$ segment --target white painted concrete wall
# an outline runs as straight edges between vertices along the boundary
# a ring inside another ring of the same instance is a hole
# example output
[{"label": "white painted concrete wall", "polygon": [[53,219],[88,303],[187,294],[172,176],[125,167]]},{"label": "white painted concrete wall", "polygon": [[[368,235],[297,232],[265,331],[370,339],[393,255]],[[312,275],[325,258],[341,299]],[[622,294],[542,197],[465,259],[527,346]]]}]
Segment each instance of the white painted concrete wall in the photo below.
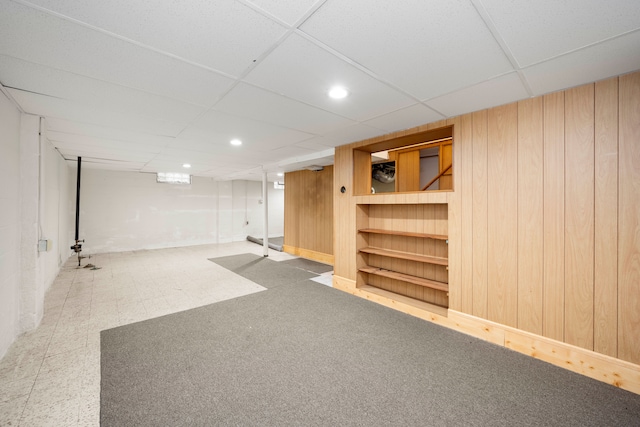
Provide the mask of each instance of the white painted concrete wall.
[{"label": "white painted concrete wall", "polygon": [[[238,180],[232,182],[233,194],[233,215],[234,219],[233,224],[233,241],[245,240],[248,235],[260,238],[263,238],[263,223],[262,182]],[[283,236],[284,230],[284,190],[274,190],[273,183],[269,183],[268,200],[268,208],[269,214],[268,219],[269,233],[269,237]]]},{"label": "white painted concrete wall", "polygon": [[61,267],[73,252],[70,247],[74,242],[74,235],[75,205],[69,205],[70,198],[69,189],[70,169],[67,163],[55,149],[52,144],[47,141],[46,135],[42,135],[41,141],[40,210],[40,239],[51,241],[50,249],[45,252],[39,252],[38,256],[45,290],[49,288],[55,279]]},{"label": "white painted concrete wall", "polygon": [[20,238],[20,184],[19,180],[20,172],[19,166],[20,140],[20,113],[14,105],[0,92],[0,203],[2,207],[0,211],[0,358],[4,355],[19,332],[20,280],[20,260],[19,256]]},{"label": "white painted concrete wall", "polygon": [[21,266],[20,315],[20,330],[25,331],[37,327],[43,315],[43,306],[45,289],[38,258],[39,220],[41,215],[40,194],[40,117],[22,113],[21,120],[20,145],[20,190],[21,234],[20,258]]},{"label": "white painted concrete wall", "polygon": [[[22,113],[21,120],[20,147],[20,188],[21,234],[20,259],[21,263],[20,306],[20,332],[32,330],[39,325],[43,315],[45,293],[55,279],[62,265],[70,255],[68,200],[68,177],[69,169],[64,160],[48,141],[45,134],[39,132],[46,127],[40,125],[41,117]],[[50,240],[49,250],[38,251],[39,240]]]},{"label": "white painted concrete wall", "polygon": [[[157,184],[155,174],[98,170],[83,167],[81,188],[80,239],[85,239],[83,254],[114,252],[228,242],[246,239],[247,234],[262,233],[261,183],[248,181],[215,181],[209,178],[193,177],[191,185]],[[282,235],[284,227],[284,192],[278,191],[270,202],[270,220],[271,236]],[[70,185],[71,197],[75,198],[75,178]],[[76,173],[72,167],[72,176]]]},{"label": "white painted concrete wall", "polygon": [[[11,344],[19,334],[37,327],[42,319],[45,293],[54,280],[70,252],[68,238],[69,227],[68,202],[68,165],[40,132],[40,117],[22,113],[0,92],[0,183],[0,257],[0,358],[5,354]],[[53,243],[48,251],[38,253],[38,241],[42,239],[49,239]]]}]

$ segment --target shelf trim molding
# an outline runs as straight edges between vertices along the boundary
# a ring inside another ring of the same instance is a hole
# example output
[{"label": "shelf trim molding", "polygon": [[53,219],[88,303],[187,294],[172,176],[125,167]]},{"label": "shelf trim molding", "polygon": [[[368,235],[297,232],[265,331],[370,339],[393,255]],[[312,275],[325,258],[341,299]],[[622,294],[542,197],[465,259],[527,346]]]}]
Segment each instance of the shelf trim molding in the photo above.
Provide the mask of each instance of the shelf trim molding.
[{"label": "shelf trim molding", "polygon": [[445,266],[448,266],[448,260],[447,258],[417,254],[399,251],[384,249],[373,247],[366,247],[359,250],[360,252],[387,257],[400,259]]},{"label": "shelf trim molding", "polygon": [[367,228],[363,228],[358,230],[359,232],[366,233],[380,234],[389,235],[393,235],[407,237],[427,238],[439,240],[448,240],[448,235],[432,234],[412,232],[396,231],[380,229]]}]

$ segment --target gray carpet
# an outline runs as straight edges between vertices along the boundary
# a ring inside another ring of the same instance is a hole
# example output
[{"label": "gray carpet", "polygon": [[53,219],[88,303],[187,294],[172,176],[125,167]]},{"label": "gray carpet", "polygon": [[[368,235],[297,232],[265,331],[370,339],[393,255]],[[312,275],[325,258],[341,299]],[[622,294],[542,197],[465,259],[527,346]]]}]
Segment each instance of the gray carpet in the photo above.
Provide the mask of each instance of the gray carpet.
[{"label": "gray carpet", "polygon": [[[283,253],[283,243],[284,239],[282,235],[279,237],[272,237],[268,239],[268,244],[269,248],[276,250]],[[247,240],[260,245],[263,245],[263,240],[264,239],[252,236],[247,236]]]},{"label": "gray carpet", "polygon": [[392,310],[308,280],[279,285],[263,292],[101,332],[101,426],[448,426],[640,426],[640,400],[638,396],[508,350]]},{"label": "gray carpet", "polygon": [[296,258],[290,260],[280,261],[280,265],[281,264],[297,268],[317,274],[321,274],[333,271],[333,266],[326,264],[303,258]]},{"label": "gray carpet", "polygon": [[317,276],[318,275],[309,271],[277,262],[265,257],[252,254],[241,254],[226,257],[212,258],[209,260],[215,263],[269,289],[274,287],[306,280]]}]

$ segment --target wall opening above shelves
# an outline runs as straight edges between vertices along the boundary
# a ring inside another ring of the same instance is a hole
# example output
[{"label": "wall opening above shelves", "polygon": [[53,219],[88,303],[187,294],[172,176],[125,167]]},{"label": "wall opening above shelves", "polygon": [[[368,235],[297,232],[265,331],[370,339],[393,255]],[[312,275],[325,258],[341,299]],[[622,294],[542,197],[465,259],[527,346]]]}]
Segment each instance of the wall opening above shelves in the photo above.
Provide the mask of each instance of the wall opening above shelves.
[{"label": "wall opening above shelves", "polygon": [[453,126],[447,126],[360,147],[354,150],[354,195],[363,195],[400,192],[449,191],[453,189]]}]

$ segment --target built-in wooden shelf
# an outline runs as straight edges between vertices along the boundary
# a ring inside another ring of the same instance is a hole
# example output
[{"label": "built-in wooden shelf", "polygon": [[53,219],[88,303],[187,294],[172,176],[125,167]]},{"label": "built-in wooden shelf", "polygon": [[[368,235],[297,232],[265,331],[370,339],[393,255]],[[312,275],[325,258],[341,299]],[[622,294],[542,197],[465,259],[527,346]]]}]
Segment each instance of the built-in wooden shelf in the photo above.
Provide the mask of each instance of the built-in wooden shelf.
[{"label": "built-in wooden shelf", "polygon": [[448,259],[446,258],[433,256],[421,255],[406,252],[384,249],[377,248],[373,247],[366,247],[359,250],[362,252],[382,256],[425,263],[448,266]]},{"label": "built-in wooden shelf", "polygon": [[[396,307],[395,303],[400,303],[409,307],[415,308],[437,314],[445,318],[448,317],[448,311],[447,307],[414,299],[414,298],[409,297],[382,289],[368,285],[363,285],[358,287],[358,290],[363,292],[365,298],[380,302],[376,297],[384,297],[387,301],[391,301],[395,304],[387,305],[391,307]],[[412,312],[412,310],[410,309],[404,312]]]},{"label": "built-in wooden shelf", "polygon": [[436,290],[448,292],[448,284],[441,282],[410,275],[375,267],[366,266],[359,269],[359,271],[366,273],[411,283]]},{"label": "built-in wooden shelf", "polygon": [[437,200],[415,199],[414,194],[402,193],[389,198],[385,195],[359,196],[356,212],[356,248],[358,252],[356,274],[356,285],[358,289],[367,289],[367,298],[391,298],[396,302],[409,306],[416,304],[434,313],[445,315],[449,304],[448,255],[448,218],[447,193],[440,193]]},{"label": "built-in wooden shelf", "polygon": [[433,234],[419,233],[415,232],[393,231],[389,230],[368,228],[364,228],[359,230],[358,232],[367,233],[402,236],[406,237],[410,237],[427,238],[441,240],[448,240],[448,235]]}]

